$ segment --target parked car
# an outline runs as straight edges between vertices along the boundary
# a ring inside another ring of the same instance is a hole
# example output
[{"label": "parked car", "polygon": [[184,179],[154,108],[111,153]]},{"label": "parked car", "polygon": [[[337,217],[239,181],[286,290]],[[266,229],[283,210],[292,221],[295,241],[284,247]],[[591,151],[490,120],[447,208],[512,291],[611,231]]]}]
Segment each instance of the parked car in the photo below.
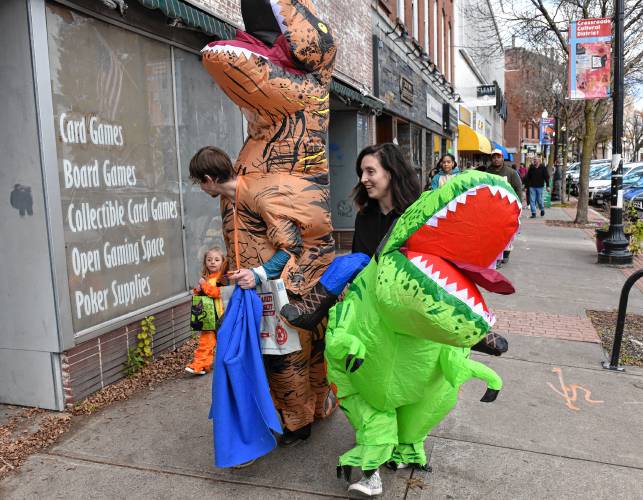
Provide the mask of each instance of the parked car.
[{"label": "parked car", "polygon": [[643,194],[643,178],[639,178],[636,183],[623,190],[623,199],[625,202],[629,202],[639,195]]},{"label": "parked car", "polygon": [[[637,183],[643,176],[643,163],[631,163],[624,166],[623,189],[625,190]],[[611,171],[610,173],[609,184],[596,188],[593,194],[590,193],[590,202],[594,202],[598,207],[604,203],[608,203],[611,193]],[[591,193],[591,181],[590,183],[590,191]]]},{"label": "parked car", "polygon": [[[608,172],[610,168],[611,160],[591,160],[590,165],[590,174],[589,176],[590,180],[601,176]],[[580,162],[577,169],[567,176],[567,180],[572,195],[578,196],[579,192]]]},{"label": "parked car", "polygon": [[632,198],[631,202],[634,207],[636,207],[638,214],[639,219],[643,219],[643,194],[638,194]]}]

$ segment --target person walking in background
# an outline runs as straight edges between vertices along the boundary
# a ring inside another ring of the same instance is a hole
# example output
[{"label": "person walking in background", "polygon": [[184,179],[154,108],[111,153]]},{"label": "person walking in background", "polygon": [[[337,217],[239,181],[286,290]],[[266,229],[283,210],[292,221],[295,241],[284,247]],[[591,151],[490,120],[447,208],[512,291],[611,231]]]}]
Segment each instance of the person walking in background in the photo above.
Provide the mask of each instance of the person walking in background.
[{"label": "person walking in background", "polygon": [[421,192],[420,184],[413,169],[398,146],[391,143],[384,143],[366,147],[359,154],[356,163],[356,171],[359,181],[353,190],[353,200],[358,209],[352,247],[352,253],[360,252],[372,257],[381,241],[395,221],[419,196]]},{"label": "person walking in background", "polygon": [[522,183],[524,184],[524,180],[528,170],[524,163],[521,163],[518,169],[518,173]]},{"label": "person walking in background", "polygon": [[436,189],[442,186],[449,180],[460,173],[455,157],[451,154],[444,154],[438,163],[438,173],[432,178],[431,189]]},{"label": "person walking in background", "polygon": [[530,167],[527,173],[525,183],[529,191],[529,202],[531,213],[531,218],[536,218],[536,207],[540,208],[540,215],[544,217],[545,213],[543,198],[543,189],[545,185],[548,192],[550,191],[549,184],[549,174],[546,167],[541,162],[540,158],[536,157],[535,161]]},{"label": "person walking in background", "polygon": [[[497,175],[505,178],[513,188],[522,206],[522,183],[518,172],[510,167],[504,165],[504,157],[503,152],[499,149],[494,149],[491,153],[491,163],[486,171],[491,174]],[[496,264],[498,268],[507,263],[513,246],[510,244],[507,249],[504,250],[502,259],[498,260]]]}]

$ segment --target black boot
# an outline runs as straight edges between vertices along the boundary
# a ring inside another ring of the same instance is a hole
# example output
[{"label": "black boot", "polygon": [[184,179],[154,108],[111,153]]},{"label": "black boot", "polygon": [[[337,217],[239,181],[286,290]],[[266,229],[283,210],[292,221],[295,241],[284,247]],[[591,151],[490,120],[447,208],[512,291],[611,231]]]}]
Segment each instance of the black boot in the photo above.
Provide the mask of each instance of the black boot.
[{"label": "black boot", "polygon": [[305,330],[313,330],[322,320],[327,314],[329,310],[337,301],[337,296],[329,292],[321,283],[317,283],[306,295],[299,298],[290,299],[290,303],[283,306],[280,312],[280,314],[285,321],[293,327]]},{"label": "black boot", "polygon": [[495,356],[499,356],[508,351],[508,341],[501,335],[490,332],[479,342],[470,348],[472,350]]},{"label": "black boot", "polygon": [[294,431],[291,431],[284,427],[284,432],[279,441],[279,446],[284,447],[289,447],[297,445],[306,440],[310,437],[312,428],[312,424],[308,424],[308,425]]}]

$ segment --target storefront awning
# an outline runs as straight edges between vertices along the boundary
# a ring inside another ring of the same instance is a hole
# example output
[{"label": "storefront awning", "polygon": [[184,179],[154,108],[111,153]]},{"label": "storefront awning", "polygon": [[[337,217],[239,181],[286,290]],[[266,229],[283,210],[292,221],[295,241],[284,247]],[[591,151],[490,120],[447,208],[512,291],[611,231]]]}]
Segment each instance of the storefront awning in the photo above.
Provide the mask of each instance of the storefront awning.
[{"label": "storefront awning", "polygon": [[364,106],[368,108],[378,115],[382,112],[384,106],[383,102],[366,94],[366,95],[354,89],[335,78],[333,78],[330,89],[332,93],[336,94],[338,96],[348,104],[354,103],[360,106]]},{"label": "storefront awning", "polygon": [[495,142],[492,143],[493,149],[499,149],[503,152],[503,156],[504,160],[511,160],[510,155],[505,147]]},{"label": "storefront awning", "polygon": [[172,19],[179,19],[186,25],[199,29],[205,33],[216,37],[219,39],[229,39],[234,38],[236,28],[229,24],[199,10],[180,0],[138,0],[139,3],[150,9],[159,9],[167,16]]},{"label": "storefront awning", "polygon": [[490,154],[492,149],[490,141],[483,135],[475,131],[470,127],[463,124],[458,124],[458,151],[468,152],[466,151],[474,152],[478,152],[486,154]]}]

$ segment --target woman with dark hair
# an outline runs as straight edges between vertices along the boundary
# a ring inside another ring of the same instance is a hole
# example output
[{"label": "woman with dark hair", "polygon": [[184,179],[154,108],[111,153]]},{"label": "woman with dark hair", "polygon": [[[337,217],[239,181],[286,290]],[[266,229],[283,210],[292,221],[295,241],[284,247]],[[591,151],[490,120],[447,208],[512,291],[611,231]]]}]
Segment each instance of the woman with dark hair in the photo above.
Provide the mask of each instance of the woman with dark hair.
[{"label": "woman with dark hair", "polygon": [[359,154],[356,163],[356,171],[359,181],[353,190],[353,199],[358,208],[355,224],[352,252],[360,252],[373,256],[380,242],[394,222],[419,196],[421,192],[420,183],[415,172],[398,146],[391,143],[384,143],[366,147]]},{"label": "woman with dark hair", "polygon": [[452,154],[448,153],[443,155],[437,165],[438,173],[432,178],[431,189],[436,189],[444,184],[454,176],[460,173],[455,157]]}]

